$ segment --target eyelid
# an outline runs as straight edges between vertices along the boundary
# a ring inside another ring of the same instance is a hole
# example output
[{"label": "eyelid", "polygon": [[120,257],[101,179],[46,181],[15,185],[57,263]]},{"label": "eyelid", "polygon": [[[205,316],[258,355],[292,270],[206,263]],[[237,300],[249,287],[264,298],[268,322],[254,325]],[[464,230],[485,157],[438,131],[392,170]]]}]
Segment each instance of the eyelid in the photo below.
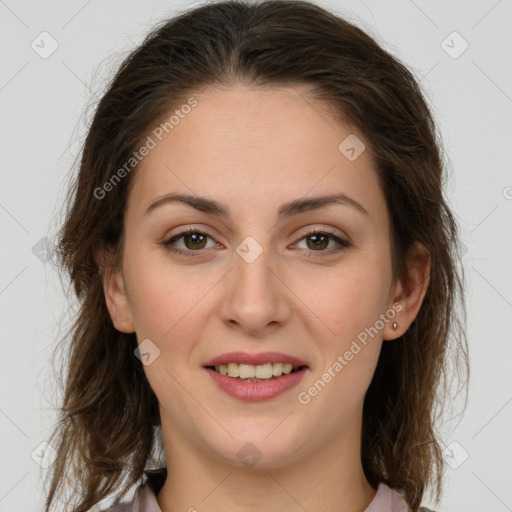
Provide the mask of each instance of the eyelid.
[{"label": "eyelid", "polygon": [[304,228],[299,231],[299,235],[302,239],[302,237],[317,233],[320,234],[325,234],[336,237],[344,239],[348,242],[351,242],[351,238],[338,228],[326,225],[324,226],[320,224],[310,224]]}]

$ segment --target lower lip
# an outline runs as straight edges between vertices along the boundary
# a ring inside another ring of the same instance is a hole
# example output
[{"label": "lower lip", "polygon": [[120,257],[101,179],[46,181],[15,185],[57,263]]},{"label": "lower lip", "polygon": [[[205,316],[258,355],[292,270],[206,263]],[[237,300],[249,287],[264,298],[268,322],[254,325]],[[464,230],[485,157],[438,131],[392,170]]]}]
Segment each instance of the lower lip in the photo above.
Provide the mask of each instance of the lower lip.
[{"label": "lower lip", "polygon": [[253,382],[242,381],[223,375],[209,368],[205,368],[216,384],[225,392],[231,396],[240,400],[250,402],[254,402],[266,400],[273,398],[297,385],[305,375],[307,368],[304,367],[300,370],[293,373],[287,374],[271,381]]}]

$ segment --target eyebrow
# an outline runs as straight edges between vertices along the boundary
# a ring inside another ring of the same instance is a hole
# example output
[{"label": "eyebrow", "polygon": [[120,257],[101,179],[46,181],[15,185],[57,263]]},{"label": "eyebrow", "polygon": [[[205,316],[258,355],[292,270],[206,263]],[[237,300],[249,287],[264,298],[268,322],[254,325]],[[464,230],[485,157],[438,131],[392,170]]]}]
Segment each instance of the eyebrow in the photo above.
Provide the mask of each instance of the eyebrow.
[{"label": "eyebrow", "polygon": [[[343,193],[333,194],[294,200],[284,204],[278,210],[277,220],[279,221],[285,218],[305,212],[315,210],[333,204],[339,204],[353,207],[362,214],[369,215],[368,211],[357,201]],[[177,193],[170,193],[159,197],[149,205],[146,211],[146,216],[164,205],[178,202],[189,206],[201,212],[224,218],[230,218],[229,208],[214,200],[199,196]]]}]

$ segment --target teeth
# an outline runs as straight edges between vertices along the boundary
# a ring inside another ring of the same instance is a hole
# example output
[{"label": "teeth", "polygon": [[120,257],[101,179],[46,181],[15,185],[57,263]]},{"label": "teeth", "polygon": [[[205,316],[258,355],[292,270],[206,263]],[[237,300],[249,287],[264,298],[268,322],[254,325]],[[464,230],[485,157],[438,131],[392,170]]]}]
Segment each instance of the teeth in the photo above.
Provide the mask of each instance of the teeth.
[{"label": "teeth", "polygon": [[291,364],[283,364],[283,368],[282,369],[283,373],[288,374],[292,371],[293,365]]},{"label": "teeth", "polygon": [[227,366],[227,373],[229,377],[239,377],[239,365],[235,363],[229,363]]},{"label": "teeth", "polygon": [[272,363],[267,363],[265,364],[256,366],[255,372],[255,376],[258,378],[263,379],[267,379],[272,377],[273,373],[273,367]]},{"label": "teeth", "polygon": [[215,366],[215,370],[222,375],[227,375],[232,378],[249,379],[272,379],[272,377],[280,377],[281,375],[291,373],[294,368],[297,370],[298,368],[289,363],[267,363],[260,365],[255,365],[232,363]]},{"label": "teeth", "polygon": [[280,376],[283,372],[283,363],[275,363],[273,364],[272,375],[276,376]]},{"label": "teeth", "polygon": [[238,366],[240,379],[243,379],[252,378],[256,376],[256,369],[254,365],[243,364],[239,364]]}]

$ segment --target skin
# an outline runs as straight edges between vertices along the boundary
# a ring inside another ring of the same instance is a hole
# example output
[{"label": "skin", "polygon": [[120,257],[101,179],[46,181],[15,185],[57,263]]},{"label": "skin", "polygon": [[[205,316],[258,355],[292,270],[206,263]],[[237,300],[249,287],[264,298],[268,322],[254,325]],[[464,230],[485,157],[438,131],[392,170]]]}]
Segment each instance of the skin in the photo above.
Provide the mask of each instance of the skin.
[{"label": "skin", "polygon": [[[362,134],[333,120],[325,106],[307,95],[304,87],[257,88],[241,85],[207,89],[194,96],[199,104],[154,147],[138,169],[126,212],[122,269],[104,275],[105,298],[114,326],[122,332],[136,332],[139,343],[148,338],[161,352],[144,370],[160,404],[161,422],[168,467],[168,479],[156,498],[163,512],[182,510],[221,511],[364,511],[376,494],[364,475],[360,458],[363,398],[373,375],[383,341],[390,343],[405,332],[418,313],[428,285],[429,255],[418,246],[409,254],[410,279],[404,282],[392,279],[389,215],[368,148],[351,162],[337,148],[351,132],[364,142]],[[202,366],[208,359],[235,350],[250,352],[280,351],[306,360],[310,369],[298,386],[270,400],[247,404],[220,391]],[[297,393],[308,389],[348,349],[359,333],[372,325],[397,302],[403,308],[306,406],[298,402]],[[277,209],[287,201],[342,191],[367,209],[367,216],[349,205],[335,204],[276,221]],[[177,202],[144,214],[151,202],[170,191],[207,197],[225,205],[232,215],[225,220]],[[194,254],[190,257],[177,255],[161,244],[189,226],[209,236],[203,243],[181,237],[174,246]],[[330,238],[318,249],[307,235],[314,228],[346,238],[352,244],[336,252],[337,243]],[[260,257],[248,264],[235,250],[248,235],[254,238],[263,249]],[[261,458],[253,467],[244,466],[236,454],[247,442],[252,442]]]}]

